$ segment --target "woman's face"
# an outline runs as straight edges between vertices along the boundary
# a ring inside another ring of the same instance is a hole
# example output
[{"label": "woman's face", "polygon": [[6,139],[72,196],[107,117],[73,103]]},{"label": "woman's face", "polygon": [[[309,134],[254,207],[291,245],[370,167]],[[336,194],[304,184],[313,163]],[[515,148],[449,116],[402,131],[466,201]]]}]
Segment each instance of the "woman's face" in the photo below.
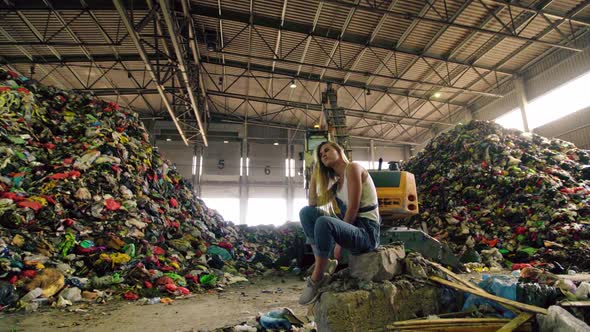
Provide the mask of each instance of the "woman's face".
[{"label": "woman's face", "polygon": [[329,144],[325,144],[320,148],[319,153],[320,161],[327,167],[331,167],[340,157],[340,156],[338,152],[334,147]]}]

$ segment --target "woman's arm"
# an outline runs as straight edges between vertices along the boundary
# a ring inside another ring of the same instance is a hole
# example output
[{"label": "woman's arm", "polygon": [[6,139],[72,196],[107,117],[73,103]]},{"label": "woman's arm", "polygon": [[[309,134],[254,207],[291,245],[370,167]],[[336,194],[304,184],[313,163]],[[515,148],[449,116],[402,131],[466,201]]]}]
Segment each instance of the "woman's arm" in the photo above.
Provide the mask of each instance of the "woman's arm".
[{"label": "woman's arm", "polygon": [[353,223],[356,219],[360,205],[361,196],[362,192],[362,175],[364,171],[364,168],[358,164],[352,162],[347,168],[346,173],[348,189],[348,204],[345,216],[344,221],[348,223]]},{"label": "woman's arm", "polygon": [[311,179],[310,178],[308,197],[308,202],[309,206],[317,206],[317,188],[315,176],[314,177],[315,172],[312,172]]}]

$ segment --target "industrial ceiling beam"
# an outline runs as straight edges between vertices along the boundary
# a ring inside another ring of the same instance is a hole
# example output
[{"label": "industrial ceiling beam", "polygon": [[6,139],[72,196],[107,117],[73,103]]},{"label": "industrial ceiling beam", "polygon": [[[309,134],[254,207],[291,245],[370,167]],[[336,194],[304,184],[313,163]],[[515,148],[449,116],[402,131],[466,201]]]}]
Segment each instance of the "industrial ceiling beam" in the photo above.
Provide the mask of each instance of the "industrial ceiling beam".
[{"label": "industrial ceiling beam", "polygon": [[[386,10],[352,3],[339,0],[323,0],[324,3],[330,3],[344,7],[360,10],[384,14],[386,13],[392,16],[404,19],[416,19],[427,22],[448,25],[459,28],[491,34],[498,34],[498,31],[484,29],[464,24],[457,23],[453,23],[405,12],[404,13]],[[564,16],[557,13],[529,8],[525,6],[510,4],[504,1],[481,0],[490,3],[503,6],[511,5],[511,7],[541,15],[558,19],[564,19]],[[43,8],[39,3],[33,0],[20,0],[15,2],[14,9],[27,10],[42,10]],[[81,10],[80,5],[76,2],[65,0],[55,1],[55,8],[58,10]],[[90,4],[89,10],[113,10],[114,8],[107,2],[97,1],[97,3]],[[537,40],[533,42],[544,44],[547,46],[569,49],[575,51],[581,51],[580,49],[574,48],[570,48],[566,46],[553,43]],[[123,1],[133,6],[134,10],[143,10],[147,9],[145,4],[128,1]],[[590,26],[590,23],[582,19],[567,19],[572,23],[586,26]],[[509,37],[524,40],[527,38],[509,34],[505,34]],[[198,8],[193,14],[197,14],[202,15]],[[226,11],[225,14],[234,14],[230,11]],[[270,27],[276,28],[279,25],[274,25]],[[175,0],[172,2],[179,2],[182,0]],[[175,7],[180,9],[180,4]],[[247,20],[243,23],[249,23]],[[1,8],[7,6],[0,6]]]},{"label": "industrial ceiling beam", "polygon": [[[432,100],[427,96],[417,94],[403,88],[399,88],[377,85],[368,85],[363,82],[351,81],[344,82],[343,79],[326,76],[322,79],[319,78],[319,74],[315,74],[308,72],[299,72],[292,70],[280,68],[275,68],[274,73],[271,66],[251,64],[251,71],[267,73],[273,73],[279,75],[287,76],[291,79],[296,79],[304,81],[311,81],[325,83],[334,83],[339,85],[361,89],[368,89],[375,91],[385,92],[391,95],[424,100]],[[4,61],[9,64],[49,64],[53,63],[60,64],[85,63],[90,62],[84,56],[74,55],[66,55],[62,56],[61,60],[47,55],[42,58],[34,56],[28,57],[7,55],[3,57]],[[116,56],[112,54],[94,54],[94,58],[95,62],[120,62],[143,61],[139,54],[120,54]],[[229,60],[225,60],[225,67],[247,69],[247,63],[239,61]],[[218,65],[224,65],[222,58],[205,57],[200,61],[203,63]],[[452,102],[448,104],[459,106],[466,106],[466,104],[456,102]],[[156,60],[156,55],[152,54],[147,57],[152,62]],[[447,103],[443,99],[436,102]]]},{"label": "industrial ceiling beam", "polygon": [[[411,33],[417,24],[418,20],[413,20],[412,22],[404,32],[395,46],[400,48],[407,38]],[[423,49],[423,52],[427,52],[430,48],[439,38],[446,31],[448,27],[443,27],[431,39]],[[470,2],[465,2],[455,13],[450,19],[452,23],[470,4]],[[400,76],[402,76],[414,66],[421,58],[416,58],[407,65]],[[396,57],[396,53],[390,52],[386,58],[386,60],[382,62],[376,72],[379,72],[384,67],[386,62],[388,62],[391,56]],[[420,12],[420,15],[424,15],[428,12],[432,5],[429,1],[428,3],[424,5]],[[374,102],[372,107],[368,109],[369,111],[378,104],[385,95],[382,95]],[[411,108],[408,101],[407,113],[410,113]],[[389,11],[393,10],[393,6],[389,5],[388,10]],[[372,75],[367,82],[371,82],[374,78]],[[394,100],[391,101],[397,106],[399,104]],[[392,127],[390,131],[398,128],[396,127]],[[368,129],[361,133],[365,135]],[[396,81],[389,86],[392,86],[398,82]],[[386,17],[388,15],[384,13],[382,17]],[[447,63],[438,63],[441,65],[445,65]],[[360,94],[356,96],[360,99]],[[386,135],[390,133],[387,131]],[[417,84],[413,84],[414,87]]]},{"label": "industrial ceiling beam", "polygon": [[[441,56],[434,55],[411,49],[397,48],[391,45],[391,42],[380,40],[376,40],[372,43],[367,43],[367,36],[350,32],[344,33],[340,39],[340,31],[329,27],[320,26],[316,24],[312,25],[298,22],[284,20],[282,31],[296,32],[307,36],[308,42],[310,37],[314,37],[355,44],[363,47],[368,46],[378,49],[390,51],[395,51],[399,54],[421,57],[432,60],[448,62],[450,64],[466,66],[471,66],[470,63],[458,60],[449,60]],[[220,8],[201,5],[196,5],[191,8],[191,14],[215,18],[221,21],[232,21],[277,29],[281,26],[281,22],[280,18],[265,16],[255,13],[252,18],[252,23],[250,14],[226,8],[221,12]],[[81,6],[75,2],[66,0],[54,1],[54,7],[58,10],[82,10]],[[34,0],[21,0],[16,1],[15,8],[19,8],[29,10],[41,10]],[[86,8],[93,10],[114,10],[113,6],[105,1],[95,1]],[[135,1],[124,1],[136,10],[149,10],[146,4]],[[180,0],[172,0],[175,3],[174,8],[181,8]],[[498,71],[498,74],[512,75],[512,72]],[[485,66],[478,66],[478,69],[491,70]],[[384,11],[388,13],[391,11]]]},{"label": "industrial ceiling beam", "polygon": [[[361,75],[371,75],[375,77],[387,79],[393,79],[409,83],[415,83],[427,85],[441,89],[446,89],[458,91],[465,93],[469,93],[483,96],[500,98],[504,96],[500,94],[487,92],[452,86],[431,82],[414,80],[391,75],[375,74],[376,73],[371,74],[366,72],[348,69],[331,67],[306,63],[302,65],[312,66],[317,68],[330,70]],[[238,53],[223,51],[225,52],[217,52],[227,55],[242,57],[247,57],[253,59],[264,61],[273,61],[273,58],[250,55],[250,56]],[[282,59],[276,59],[275,61],[288,64],[302,64],[297,61]]]},{"label": "industrial ceiling beam", "polygon": [[[283,4],[281,14],[281,24],[277,32],[274,50],[273,58],[276,58],[278,54],[282,52],[282,26],[287,12],[288,0],[283,0]],[[267,87],[267,91],[272,91],[273,84],[274,72],[276,64],[277,62],[273,61],[271,70],[272,70],[271,78],[268,82]]]},{"label": "industrial ceiling beam", "polygon": [[[255,96],[238,94],[212,90],[207,90],[208,97],[215,96],[224,97],[244,100],[248,100],[253,102],[266,103],[296,108],[304,110],[308,110],[322,112],[322,104],[306,103],[273,98]],[[349,109],[344,108],[345,112],[347,116],[364,118],[385,121],[397,121],[401,120],[421,121],[425,123],[448,125],[454,125],[448,122],[409,117],[400,115],[385,114],[374,112],[366,112],[362,110]],[[96,96],[107,96],[114,95],[114,89],[100,88],[98,89],[74,89],[75,92],[82,93],[90,93]],[[159,89],[149,89],[123,88],[118,90],[123,94],[133,95],[141,93],[146,94],[154,94],[159,93]],[[173,93],[182,90],[179,88],[170,88],[163,88],[165,92]],[[418,127],[429,128],[428,126],[418,125]]]},{"label": "industrial ceiling beam", "polygon": [[182,3],[183,12],[185,20],[188,22],[189,38],[189,43],[193,57],[193,61],[194,61],[197,67],[198,82],[200,93],[201,91],[206,116],[210,116],[209,108],[207,101],[206,88],[202,77],[201,68],[201,57],[198,49],[196,32],[194,21],[190,13],[190,4],[189,0],[183,0]]},{"label": "industrial ceiling beam", "polygon": [[[368,40],[368,45],[374,42],[380,30],[385,23],[387,19],[387,15],[382,15],[375,27],[374,27]],[[361,62],[361,60],[368,49],[366,46],[361,51],[356,57],[353,63],[350,68],[355,69],[357,65]],[[388,10],[392,10],[398,2],[398,0],[393,0],[388,6]],[[347,73],[344,78],[344,82],[348,81],[352,73]],[[383,61],[386,62],[388,61]]]},{"label": "industrial ceiling beam", "polygon": [[[423,52],[427,52],[438,39],[446,30],[449,27],[444,27],[435,34],[431,39],[423,49]],[[468,2],[462,5],[450,19],[451,22],[458,18],[464,10],[471,4]],[[421,58],[416,58],[408,64],[399,76],[404,76]],[[431,5],[426,3],[420,12],[423,14],[427,13]],[[406,30],[403,35],[410,35],[411,30],[416,26],[412,24]],[[401,37],[396,47],[400,47],[403,40]],[[383,96],[381,96],[378,100],[374,102],[373,107],[380,101]],[[380,67],[375,71],[378,72],[383,68],[383,62]],[[367,82],[369,83],[375,78],[371,76]],[[396,56],[395,53],[390,53],[390,55]],[[387,57],[384,62],[390,61]],[[444,65],[447,63],[440,63],[440,65]],[[397,82],[393,82],[390,86],[391,86]],[[426,101],[431,99],[423,99]]]},{"label": "industrial ceiling beam", "polygon": [[183,130],[180,126],[180,124],[168,100],[163,87],[160,83],[140,41],[138,36],[127,16],[126,10],[120,0],[112,0],[120,17],[128,33],[144,63],[147,70],[154,81],[158,92],[181,137],[182,137],[184,144],[188,146],[189,144],[188,140]]},{"label": "industrial ceiling beam", "polygon": [[42,0],[45,4],[51,11],[51,12],[60,23],[64,29],[69,35],[76,43],[80,44],[79,47],[87,58],[91,63],[94,67],[108,83],[116,91],[118,96],[124,101],[129,109],[133,109],[131,102],[120,95],[117,90],[117,85],[107,76],[107,72],[100,67],[96,65],[96,64],[89,49],[84,46],[82,42],[70,27],[68,23],[64,19],[59,12],[55,10],[50,0]]},{"label": "industrial ceiling beam", "polygon": [[[248,126],[265,127],[271,128],[286,129],[290,129],[294,131],[303,131],[307,130],[297,125],[290,125],[281,123],[271,122],[266,121],[262,122],[255,121],[249,118],[248,119]],[[224,123],[243,124],[246,118],[238,115],[216,114],[213,118],[213,120]],[[351,138],[365,140],[372,140],[399,146],[410,145],[419,145],[419,143],[408,141],[394,141],[381,138],[370,137],[356,136],[351,136]]]},{"label": "industrial ceiling beam", "polygon": [[[265,103],[273,104],[317,111],[322,111],[322,104],[315,104],[291,101],[272,98],[262,97],[249,95],[249,96],[237,94],[209,90],[208,93],[209,95],[240,99],[247,99],[251,101]],[[386,121],[396,121],[400,119],[405,119],[414,121],[419,120],[425,123],[452,125],[452,124],[446,122],[407,117],[399,115],[385,114],[373,112],[366,112],[361,110],[349,109],[344,109],[346,116],[359,117],[363,117],[368,119],[372,119]]]},{"label": "industrial ceiling beam", "polygon": [[188,68],[184,62],[184,57],[178,41],[178,34],[176,30],[175,32],[173,18],[171,17],[168,5],[168,0],[159,0],[163,15],[171,40],[176,56],[176,60],[186,87],[198,126],[204,145],[208,147],[208,143],[205,130],[201,121],[198,107],[198,103],[194,95],[192,84],[188,76]]},{"label": "industrial ceiling beam", "polygon": [[[49,71],[44,67],[46,66],[41,66],[42,62],[38,63],[40,64],[39,68],[44,72],[47,77],[48,74],[50,77],[50,79],[59,87],[65,88],[65,85],[61,82],[55,79],[53,76],[49,75],[49,74],[53,71]],[[28,52],[25,48],[20,46],[16,46],[16,50],[17,48],[25,57],[25,59],[29,59],[30,61],[34,61],[34,56]],[[4,36],[7,40],[9,40],[13,41],[14,39],[6,30],[1,27],[0,28],[0,35]],[[4,57],[0,56],[1,57],[2,61],[6,61]],[[8,61],[7,65],[12,67]],[[13,70],[15,69],[13,66]]]},{"label": "industrial ceiling beam", "polygon": [[[567,13],[565,17],[555,22],[550,26],[543,31],[538,34],[539,38],[541,38],[547,35],[553,31],[553,28],[563,22],[572,18],[577,15],[589,6],[590,6],[590,1],[586,0],[579,4],[569,12]],[[516,54],[525,50],[533,44],[531,43],[525,43],[516,50],[504,58],[501,62],[496,65],[497,68],[501,68],[505,64]],[[533,59],[522,67],[522,70],[524,70],[530,66],[531,64],[548,55],[554,49],[549,49],[540,56]],[[574,35],[574,39],[580,36],[575,37]]]},{"label": "industrial ceiling beam", "polygon": [[[351,81],[344,82],[344,80],[340,78],[336,78],[328,76],[324,76],[324,78],[320,78],[319,75],[307,72],[300,72],[299,74],[294,70],[277,68],[273,73],[287,76],[290,78],[305,81],[313,81],[323,83],[334,83],[343,86],[352,87],[364,90],[368,89],[372,91],[378,91],[397,96],[414,98],[415,99],[430,100],[430,97],[413,93],[403,88],[399,88],[377,85],[368,85],[363,82]],[[271,67],[257,64],[252,64],[250,70],[267,73],[272,73]],[[226,67],[245,68],[246,63],[238,61],[226,60]],[[204,59],[204,62],[214,64],[220,64],[217,59],[214,58]],[[452,103],[453,105],[460,106],[466,106],[465,104],[457,103]],[[436,100],[442,103],[446,103],[444,100]]]},{"label": "industrial ceiling beam", "polygon": [[[114,44],[114,41],[100,23],[98,18],[93,11],[89,10],[87,12],[97,27],[104,40],[107,42]],[[127,67],[120,59],[120,54],[115,46],[110,46],[111,49],[117,61],[131,79],[134,85],[139,88],[140,86],[139,82],[133,76],[130,71]],[[156,111],[146,98],[145,96],[141,95],[140,96],[152,113],[152,114],[156,115]],[[81,0],[81,4],[84,6],[88,6],[85,0]],[[99,67],[95,62],[94,66]],[[138,60],[141,61],[138,55]]]},{"label": "industrial ceiling beam", "polygon": [[402,19],[415,19],[426,22],[439,24],[462,29],[469,31],[473,31],[494,36],[501,36],[512,39],[527,42],[531,42],[546,46],[565,49],[578,52],[584,51],[582,49],[545,41],[532,39],[514,34],[491,30],[459,23],[452,23],[447,21],[435,19],[410,13],[401,13],[378,8],[365,6],[347,2],[340,0],[323,0],[324,2],[338,5],[347,8],[354,8],[365,11],[382,14],[386,13],[392,16]]},{"label": "industrial ceiling beam", "polygon": [[[494,49],[504,38],[502,35],[497,38],[491,39],[470,55],[467,59],[467,61],[471,61],[475,64],[480,59],[488,52]],[[536,16],[527,11],[521,13],[517,17],[513,19],[513,28],[517,30],[522,27],[524,27]],[[488,9],[488,14],[478,27],[483,28],[490,22],[494,21],[500,13],[507,8],[502,6],[492,9]],[[454,58],[462,49],[464,45],[468,45],[471,40],[476,37],[478,33],[473,31],[449,53],[449,58]],[[549,6],[554,0],[546,0],[536,5],[537,10],[543,10]],[[493,67],[497,69],[507,60],[512,58],[516,53],[509,54],[504,60],[497,64]],[[480,73],[480,79],[472,82],[469,86],[472,86],[485,79]],[[457,93],[450,97],[451,101],[460,95]],[[544,35],[540,34],[534,37],[536,39],[541,39]],[[528,42],[523,45],[533,45],[533,42]],[[549,26],[546,30],[551,31],[553,27]],[[549,48],[548,51],[554,51],[556,48]],[[509,79],[509,76],[503,79]],[[499,85],[500,81],[495,83]],[[432,113],[428,113],[426,116],[430,115]],[[460,112],[461,110],[456,111]]]},{"label": "industrial ceiling beam", "polygon": [[[448,29],[449,25],[445,25],[431,38],[424,48],[424,51],[427,52],[439,39]],[[456,12],[449,18],[449,22],[453,22],[460,17],[465,10],[471,5],[472,1],[466,1],[462,6],[458,8]],[[440,77],[437,72],[440,67],[444,67],[445,63],[437,63],[432,66],[429,65],[431,70],[426,73],[423,77],[423,79],[430,79],[435,74]],[[477,34],[476,32],[471,32],[469,36],[459,43],[450,54],[448,58],[453,58],[456,51],[461,49],[473,36]],[[461,70],[462,74],[455,76],[456,82],[469,70]],[[422,102],[422,104],[415,106],[414,109],[420,110],[423,105],[430,101],[427,100]],[[415,59],[406,69],[410,69],[420,59]],[[478,27],[483,28],[488,22],[488,17]],[[447,73],[449,77],[449,81],[452,81],[449,76],[454,75],[454,71],[449,72],[447,67]],[[424,6],[423,10],[430,9],[431,5],[428,4]],[[427,11],[420,14],[421,15],[425,15]],[[408,128],[406,128],[403,133],[407,132]],[[436,106],[433,112],[437,111]],[[472,69],[477,72],[477,69]],[[391,128],[392,131],[395,128]],[[443,82],[445,81],[441,78]],[[448,105],[453,105],[449,103]],[[502,10],[503,8],[498,9]]]},{"label": "industrial ceiling beam", "polygon": [[[571,18],[583,11],[586,7],[590,6],[590,0],[585,0],[567,13],[564,20]],[[520,47],[512,53],[508,55],[495,66],[499,68],[504,65],[518,52],[524,51],[524,50],[532,45],[532,43],[525,43]],[[525,70],[535,63],[540,59],[544,58],[551,53],[555,51],[555,49],[548,49],[539,56],[529,62],[522,67],[521,71]],[[541,38],[553,31],[553,27],[549,26],[544,30],[538,33],[536,37]],[[542,10],[550,5],[554,0],[545,0],[540,6]],[[584,30],[584,31],[573,38],[576,39],[584,35],[589,30]],[[502,85],[508,81],[506,78],[498,83],[498,85]],[[450,98],[454,99],[457,95]]]},{"label": "industrial ceiling beam", "polygon": [[[425,54],[419,51],[392,46],[390,41],[376,40],[372,43],[367,43],[367,36],[348,32],[342,34],[339,30],[318,25],[314,26],[302,23],[290,21],[284,21],[283,27],[283,31],[289,31],[306,35],[308,39],[312,37],[328,40],[344,42],[364,47],[366,46],[387,51],[394,51],[400,54],[425,58],[437,61],[442,61],[457,65],[466,66],[471,66],[471,63],[463,62],[458,60],[452,61],[437,55]],[[255,26],[261,26],[276,29],[280,24],[280,19],[272,17],[263,16],[255,13],[252,24]],[[250,24],[249,14],[237,11],[225,10],[220,18],[225,20]],[[217,9],[205,6],[194,6],[193,15],[218,18]],[[510,75],[513,73],[503,71],[498,73]],[[481,69],[490,70],[485,66],[480,66]]]},{"label": "industrial ceiling beam", "polygon": [[571,23],[585,26],[590,27],[590,21],[579,19],[575,19],[566,15],[564,15],[544,10],[540,10],[513,3],[507,1],[497,0],[481,0],[484,2],[501,6],[508,8],[516,9],[529,12],[534,14],[541,15],[558,20],[566,20]]},{"label": "industrial ceiling beam", "polygon": [[[218,26],[219,38],[220,45],[222,49],[225,47],[225,41],[223,24],[223,20],[221,19],[222,15],[222,11],[221,0],[217,0],[217,4]],[[225,91],[226,83],[225,77],[226,71],[225,65],[222,69],[223,76],[222,85]],[[225,55],[222,55],[223,63],[225,63]]]},{"label": "industrial ceiling beam", "polygon": [[[43,34],[31,23],[22,11],[16,10],[17,15],[29,29],[32,34],[37,38],[39,42],[45,42]],[[79,74],[67,66],[66,68],[78,82],[83,88],[85,85]],[[61,54],[52,46],[46,46],[57,58],[61,58]]]},{"label": "industrial ceiling beam", "polygon": [[[500,6],[508,7],[509,6],[515,9],[526,11],[556,19],[563,19],[566,15],[545,9],[541,10],[525,6],[513,1],[505,0],[481,0],[487,3],[494,4]],[[14,1],[16,9],[23,10],[46,10],[45,6],[37,0],[17,0],[19,1]],[[58,10],[81,10],[80,5],[78,1],[64,0],[53,0],[54,7]],[[93,1],[86,6],[90,10],[114,10],[113,5],[107,1]],[[122,0],[122,2],[125,6],[133,4],[133,8],[137,10],[145,10],[145,4],[141,2],[130,0]],[[590,21],[582,19],[575,19],[571,18],[571,23],[590,26]],[[175,5],[175,9],[180,7]],[[173,0],[177,2],[179,0]]]}]

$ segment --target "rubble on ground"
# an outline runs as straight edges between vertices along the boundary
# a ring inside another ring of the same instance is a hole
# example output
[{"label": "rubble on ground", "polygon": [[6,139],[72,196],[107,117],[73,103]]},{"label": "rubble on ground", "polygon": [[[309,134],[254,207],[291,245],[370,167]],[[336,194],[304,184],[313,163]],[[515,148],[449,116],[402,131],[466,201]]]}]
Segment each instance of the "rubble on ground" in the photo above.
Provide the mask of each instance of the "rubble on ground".
[{"label": "rubble on ground", "polygon": [[[546,324],[553,324],[558,327],[577,326],[588,326],[583,322],[584,314],[570,309],[575,315],[569,315],[565,321],[555,320],[554,306],[567,307],[567,301],[590,306],[590,284],[584,281],[577,282],[531,266],[509,274],[480,275],[484,280],[469,280],[464,276],[459,276],[439,264],[429,261],[414,251],[403,257],[397,252],[399,243],[379,251],[362,254],[359,261],[380,265],[374,271],[387,270],[394,258],[401,268],[387,280],[374,281],[375,274],[357,274],[352,269],[363,269],[362,265],[348,267],[333,274],[330,279],[320,290],[321,294],[313,309],[315,323],[320,331],[407,329],[421,329],[417,324],[445,332],[453,321],[467,329],[492,324],[497,329],[527,314],[527,320],[534,320],[536,313],[540,320],[548,317]],[[526,331],[533,326],[528,322]],[[456,321],[446,319],[457,318]]]}]

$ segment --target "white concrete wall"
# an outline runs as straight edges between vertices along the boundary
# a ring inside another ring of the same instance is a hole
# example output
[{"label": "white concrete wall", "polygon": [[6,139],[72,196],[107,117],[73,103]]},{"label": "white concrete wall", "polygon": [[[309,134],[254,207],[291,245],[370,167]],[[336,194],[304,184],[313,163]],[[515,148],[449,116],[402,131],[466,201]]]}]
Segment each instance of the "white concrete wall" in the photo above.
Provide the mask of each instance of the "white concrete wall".
[{"label": "white concrete wall", "polygon": [[[250,173],[246,179],[245,160],[243,167],[243,181],[240,183],[240,158],[242,154],[242,143],[240,139],[231,140],[227,143],[223,143],[223,139],[209,139],[209,147],[203,149],[203,165],[199,188],[198,177],[199,168],[197,164],[197,174],[195,178],[196,190],[200,189],[200,196],[218,201],[225,198],[233,199],[237,205],[229,209],[234,213],[253,213],[245,211],[244,206],[248,199],[285,199],[291,196],[291,208],[282,216],[276,216],[283,222],[289,220],[298,220],[298,212],[307,197],[303,186],[303,177],[300,173],[304,162],[299,159],[299,152],[303,152],[303,144],[293,144],[293,158],[295,162],[295,175],[290,182],[285,175],[285,159],[287,155],[286,139],[277,145],[273,145],[274,138],[266,141],[252,139],[248,141],[248,155],[250,159]],[[183,176],[192,182],[192,157],[196,153],[198,163],[201,148],[187,147],[178,141],[155,141],[163,157],[175,163]],[[382,156],[385,168],[388,161],[404,159],[405,148],[401,147],[385,147],[375,143],[375,162]],[[353,147],[353,154],[354,160],[370,161],[369,145]],[[241,217],[232,217],[234,223],[239,223]],[[270,167],[271,172],[267,175],[264,171],[266,166]],[[244,187],[240,196],[240,185]],[[219,160],[223,160],[223,169]],[[246,201],[240,205],[240,199]],[[289,194],[289,184],[291,189],[291,194]]]},{"label": "white concrete wall", "polygon": [[163,159],[170,160],[176,167],[179,173],[186,179],[190,182],[193,183],[192,169],[194,150],[194,146],[185,146],[182,142],[174,141],[169,142],[163,141],[156,141],[155,144],[159,151]]},{"label": "white concrete wall", "polygon": [[590,107],[583,110],[576,112],[556,121],[534,129],[534,133],[551,138],[555,137],[561,139],[574,143],[578,147],[584,149],[590,149]]}]

